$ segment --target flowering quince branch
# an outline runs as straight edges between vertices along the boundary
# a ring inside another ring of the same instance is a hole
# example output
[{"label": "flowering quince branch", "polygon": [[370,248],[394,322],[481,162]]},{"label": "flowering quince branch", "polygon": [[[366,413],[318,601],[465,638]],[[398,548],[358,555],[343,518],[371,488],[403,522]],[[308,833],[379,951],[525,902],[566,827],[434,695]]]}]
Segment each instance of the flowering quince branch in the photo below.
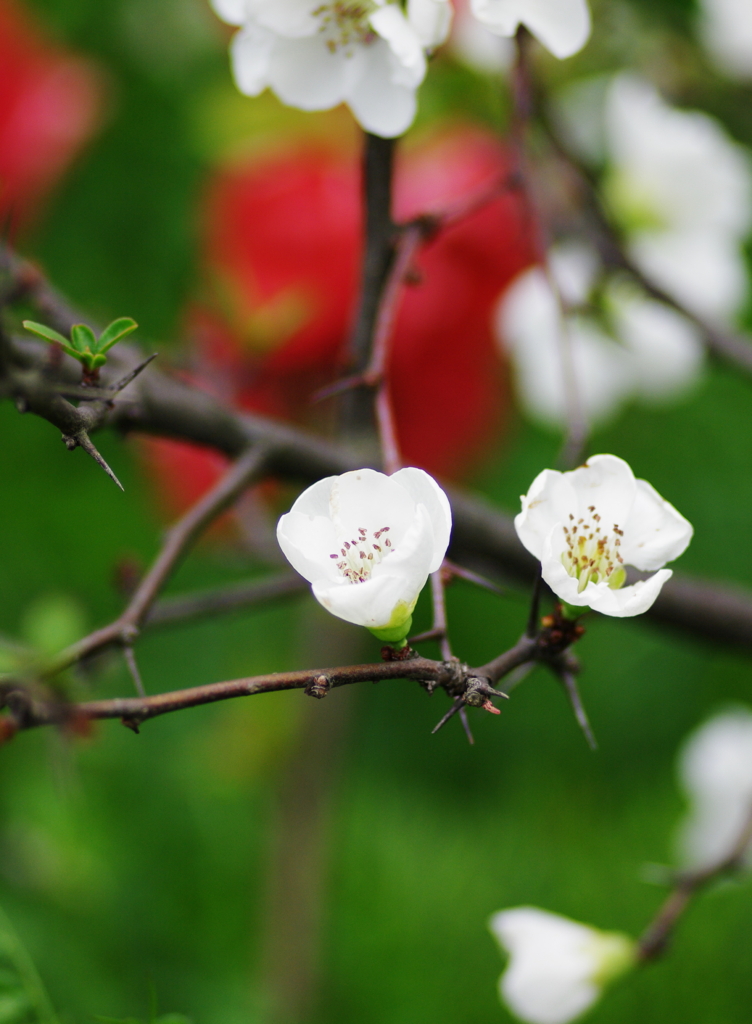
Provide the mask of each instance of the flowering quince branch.
[{"label": "flowering quince branch", "polygon": [[654,961],[664,955],[677,924],[695,896],[719,878],[743,869],[752,839],[752,810],[750,806],[742,827],[725,853],[705,867],[676,874],[671,891],[654,918],[638,941],[620,933],[608,933],[535,907],[521,907],[500,911],[490,919],[489,928],[503,950],[509,954],[509,962],[499,982],[499,995],[520,1020],[534,1024],[567,1024],[587,1011],[603,994],[606,987],[634,968]]},{"label": "flowering quince branch", "polygon": [[[268,472],[283,479],[312,479],[357,468],[359,457],[343,445],[332,444],[304,431],[259,416],[230,410],[196,387],[154,369],[133,383],[131,400],[105,410],[98,425],[177,438],[208,447],[233,458],[251,445],[263,442],[269,447]],[[647,614],[650,618],[692,635],[749,649],[752,644],[752,597],[742,589],[684,577],[671,579]],[[501,573],[503,578],[525,585],[534,581],[536,562],[520,544],[511,519],[482,498],[454,489],[450,492],[454,523],[452,549],[454,560],[484,566],[487,574]],[[25,297],[63,333],[83,317],[69,308],[37,270],[5,248],[0,248],[13,283],[23,281]],[[19,341],[13,343],[13,357],[22,358],[27,374],[32,375],[34,390],[60,386],[54,378],[50,380],[38,348]],[[126,343],[112,363],[118,373],[130,371],[142,361],[139,351]],[[58,373],[72,384],[77,380],[76,365],[69,369],[64,362]],[[56,416],[43,404],[37,414],[57,425]]]},{"label": "flowering quince branch", "polygon": [[584,207],[583,226],[606,268],[627,273],[648,296],[669,307],[684,317],[698,329],[709,352],[747,374],[752,376],[752,343],[746,338],[735,334],[714,323],[687,306],[653,280],[649,274],[636,264],[626,249],[622,235],[601,200],[598,181],[592,172],[579,160],[553,121],[544,110],[538,109],[539,121],[556,154],[575,178]]},{"label": "flowering quince branch", "polygon": [[648,962],[656,959],[665,953],[673,931],[694,897],[713,882],[726,875],[741,871],[745,866],[745,859],[752,841],[752,805],[742,827],[727,853],[709,865],[695,870],[680,872],[676,877],[671,891],[653,920],[640,938],[638,945],[638,954],[641,961]]}]

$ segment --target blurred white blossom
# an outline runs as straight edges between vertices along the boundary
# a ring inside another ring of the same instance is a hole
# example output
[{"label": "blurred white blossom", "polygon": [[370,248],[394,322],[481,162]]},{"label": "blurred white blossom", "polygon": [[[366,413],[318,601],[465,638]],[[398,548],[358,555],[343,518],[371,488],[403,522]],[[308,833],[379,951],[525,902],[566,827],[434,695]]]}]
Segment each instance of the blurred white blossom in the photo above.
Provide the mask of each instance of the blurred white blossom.
[{"label": "blurred white blossom", "polygon": [[679,855],[683,863],[693,866],[705,866],[727,855],[739,837],[752,809],[752,711],[742,706],[716,715],[691,734],[681,750],[678,765],[680,779],[690,804],[689,814],[679,833]]},{"label": "blurred white blossom", "polygon": [[451,532],[451,510],[445,493],[427,472],[414,468],[405,468],[389,476],[367,468],[320,480],[304,491],[278,523],[277,536],[281,549],[296,571],[311,583],[314,596],[332,615],[373,630],[384,642],[399,643],[408,635],[415,603],[430,574],[441,567]]},{"label": "blurred white blossom", "polygon": [[717,321],[732,317],[745,297],[748,281],[741,245],[752,224],[752,183],[748,158],[714,119],[701,112],[678,110],[667,105],[649,82],[625,73],[616,77],[608,90],[605,106],[607,154],[611,165],[605,188],[613,211],[627,233],[629,253],[642,270],[689,310]]},{"label": "blurred white blossom", "polygon": [[613,279],[602,289],[599,315],[591,305],[591,294],[602,272],[596,252],[585,245],[573,243],[555,246],[549,254],[550,279],[540,266],[524,271],[501,297],[496,320],[498,340],[512,360],[519,400],[532,417],[549,426],[564,425],[573,399],[590,425],[608,420],[628,399],[665,400],[683,392],[696,380],[702,365],[704,350],[699,332],[689,321],[665,305],[649,298],[625,280]]},{"label": "blurred white blossom", "polygon": [[633,940],[625,934],[604,932],[556,914],[533,907],[520,907],[499,912],[489,922],[490,930],[511,959],[499,982],[500,997],[518,1018],[530,1024],[567,1024],[588,1010],[601,996],[605,987],[634,966],[636,946]]},{"label": "blurred white blossom", "polygon": [[232,68],[239,91],[255,97],[268,87],[286,104],[306,110],[324,110],[346,102],[363,128],[382,137],[394,137],[406,131],[416,114],[416,91],[426,74],[426,53],[447,39],[452,15],[450,0],[408,0],[406,11],[397,0],[226,0],[211,0],[217,14],[231,24],[241,26],[231,43]]},{"label": "blurred white blossom", "polygon": [[471,0],[471,8],[478,20],[493,33],[508,37],[514,36],[519,26],[523,25],[557,58],[566,58],[578,52],[588,40],[591,29],[590,13],[586,0]]},{"label": "blurred white blossom", "polygon": [[700,37],[720,71],[730,76],[752,81],[752,4],[747,0],[699,0],[699,31]]},{"label": "blurred white blossom", "polygon": [[515,49],[512,39],[493,32],[474,16],[470,8],[470,0],[454,0],[454,16],[449,46],[455,57],[468,66],[482,73],[497,73],[508,70],[514,62]]},{"label": "blurred white blossom", "polygon": [[[630,617],[647,611],[673,572],[661,567],[681,555],[692,539],[692,525],[646,481],[636,478],[627,462],[611,454],[592,456],[585,464],[570,472],[544,470],[536,477],[526,495],[521,496],[522,510],[515,518],[515,528],[524,547],[540,561],[542,577],[556,595],[569,605],[589,607],[603,614],[618,617]],[[626,566],[655,574],[626,587]]]}]

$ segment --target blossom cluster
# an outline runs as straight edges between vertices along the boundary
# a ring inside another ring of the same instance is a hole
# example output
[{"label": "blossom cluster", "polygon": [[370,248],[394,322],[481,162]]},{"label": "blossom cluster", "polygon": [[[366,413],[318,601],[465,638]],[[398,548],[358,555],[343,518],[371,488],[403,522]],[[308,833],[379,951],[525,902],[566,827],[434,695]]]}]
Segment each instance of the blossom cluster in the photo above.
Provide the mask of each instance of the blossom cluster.
[{"label": "blossom cluster", "polygon": [[[416,93],[427,72],[427,56],[448,39],[453,10],[450,0],[374,0],[212,0],[213,8],[224,21],[239,27],[231,45],[232,68],[237,86],[245,95],[256,96],[269,87],[284,104],[306,110],[324,110],[345,102],[365,131],[385,137],[401,136],[413,122],[417,107]],[[492,34],[509,38],[523,24],[557,57],[569,57],[584,45],[590,33],[590,15],[585,0],[471,0],[472,15]]]}]

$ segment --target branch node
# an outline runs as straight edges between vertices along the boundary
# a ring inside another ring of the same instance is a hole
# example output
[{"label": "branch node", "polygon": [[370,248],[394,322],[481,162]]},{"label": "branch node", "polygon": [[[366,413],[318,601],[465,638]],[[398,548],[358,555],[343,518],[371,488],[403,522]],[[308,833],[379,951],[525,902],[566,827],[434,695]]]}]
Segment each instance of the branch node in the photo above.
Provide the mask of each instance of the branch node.
[{"label": "branch node", "polygon": [[329,679],[326,675],[322,674],[317,676],[306,686],[304,691],[306,695],[318,699],[322,699],[327,696],[331,688],[331,684]]},{"label": "branch node", "polygon": [[136,734],[140,734],[140,727],[141,723],[139,719],[132,717],[121,717],[121,723],[127,728]]}]

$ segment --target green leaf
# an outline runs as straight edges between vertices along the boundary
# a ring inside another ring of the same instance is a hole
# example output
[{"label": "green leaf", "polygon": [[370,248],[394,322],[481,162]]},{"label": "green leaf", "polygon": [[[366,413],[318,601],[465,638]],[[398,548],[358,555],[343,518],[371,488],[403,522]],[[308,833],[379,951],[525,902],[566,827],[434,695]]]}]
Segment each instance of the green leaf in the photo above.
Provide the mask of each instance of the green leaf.
[{"label": "green leaf", "polygon": [[23,320],[23,326],[29,331],[49,342],[59,344],[70,351],[70,345],[69,340],[50,327],[30,320]]},{"label": "green leaf", "polygon": [[138,325],[131,317],[121,317],[111,322],[100,335],[95,351],[102,353],[109,351],[110,348],[120,340],[137,329]]},{"label": "green leaf", "polygon": [[97,340],[95,334],[89,326],[84,324],[76,324],[71,329],[71,344],[76,351],[82,354],[87,352],[92,353],[96,352]]}]

